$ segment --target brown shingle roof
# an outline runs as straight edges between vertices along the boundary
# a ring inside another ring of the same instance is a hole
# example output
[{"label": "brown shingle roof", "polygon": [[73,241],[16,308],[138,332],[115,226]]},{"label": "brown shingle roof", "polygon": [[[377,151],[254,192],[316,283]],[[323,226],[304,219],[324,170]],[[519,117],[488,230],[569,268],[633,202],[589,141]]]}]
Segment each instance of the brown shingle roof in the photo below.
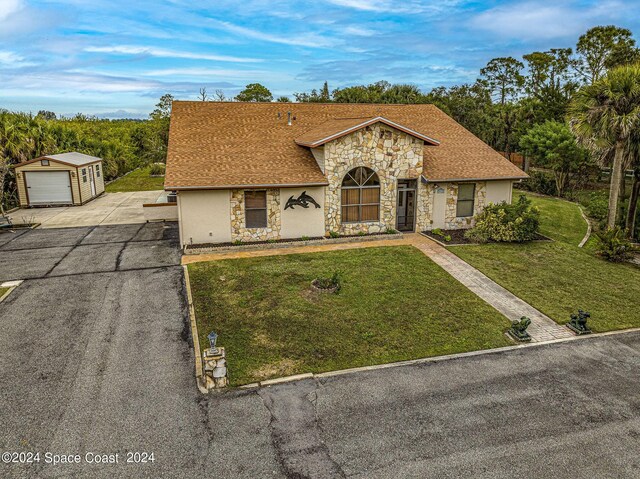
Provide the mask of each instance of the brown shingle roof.
[{"label": "brown shingle roof", "polygon": [[437,140],[393,122],[383,117],[379,116],[377,117],[351,118],[343,118],[333,119],[323,123],[317,127],[308,131],[295,139],[296,143],[303,146],[313,147],[317,147],[331,141],[375,123],[380,122],[398,129],[423,140],[429,144],[434,145],[438,144]]},{"label": "brown shingle roof", "polygon": [[[333,131],[341,118],[353,126],[353,119],[370,119],[382,117],[407,129],[438,140],[439,146],[425,146],[423,174],[428,181],[476,179],[523,178],[527,175],[433,105],[392,105],[358,104],[197,102],[173,102],[165,181],[165,189],[282,186],[328,184],[308,147],[298,145],[295,140],[302,138],[326,124],[332,123]],[[287,112],[293,115],[292,126],[287,125]]]}]

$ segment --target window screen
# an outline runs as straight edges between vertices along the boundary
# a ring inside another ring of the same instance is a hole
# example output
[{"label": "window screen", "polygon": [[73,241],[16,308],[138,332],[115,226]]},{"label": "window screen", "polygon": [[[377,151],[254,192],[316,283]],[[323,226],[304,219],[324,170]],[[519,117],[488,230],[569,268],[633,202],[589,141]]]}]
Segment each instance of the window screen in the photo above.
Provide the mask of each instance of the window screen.
[{"label": "window screen", "polygon": [[473,216],[474,208],[475,184],[465,183],[467,184],[460,184],[458,188],[457,209],[457,217],[466,217]]},{"label": "window screen", "polygon": [[247,228],[263,228],[267,226],[267,214],[266,191],[245,191],[245,223]]}]

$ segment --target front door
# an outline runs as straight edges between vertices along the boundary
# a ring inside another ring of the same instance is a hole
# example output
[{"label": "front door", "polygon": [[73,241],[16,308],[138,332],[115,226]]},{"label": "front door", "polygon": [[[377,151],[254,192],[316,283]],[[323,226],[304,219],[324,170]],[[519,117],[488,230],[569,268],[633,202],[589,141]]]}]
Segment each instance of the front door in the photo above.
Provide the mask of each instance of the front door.
[{"label": "front door", "polygon": [[398,180],[397,216],[396,227],[399,231],[415,231],[415,215],[416,193],[416,180]]},{"label": "front door", "polygon": [[91,191],[91,195],[93,198],[96,194],[96,188],[95,184],[94,169],[92,164],[88,168],[89,176]]}]

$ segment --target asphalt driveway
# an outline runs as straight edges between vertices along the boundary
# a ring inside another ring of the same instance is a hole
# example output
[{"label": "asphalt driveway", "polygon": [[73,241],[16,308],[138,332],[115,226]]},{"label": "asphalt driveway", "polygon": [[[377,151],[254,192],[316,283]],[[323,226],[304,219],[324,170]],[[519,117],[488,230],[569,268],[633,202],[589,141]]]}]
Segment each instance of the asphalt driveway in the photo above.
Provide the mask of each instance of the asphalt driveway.
[{"label": "asphalt driveway", "polygon": [[[203,396],[196,389],[175,225],[142,224],[121,226],[29,231],[10,236],[0,233],[0,280],[27,279],[0,304],[0,452],[41,452],[40,464],[0,464],[0,477],[205,477],[254,478],[258,477],[469,478],[631,478],[640,476],[640,332],[597,337],[458,359],[304,381],[257,390],[235,390]],[[44,453],[81,455],[81,465],[46,464]],[[119,454],[119,464],[88,464],[86,453]],[[154,453],[154,463],[126,464],[126,452]]]}]

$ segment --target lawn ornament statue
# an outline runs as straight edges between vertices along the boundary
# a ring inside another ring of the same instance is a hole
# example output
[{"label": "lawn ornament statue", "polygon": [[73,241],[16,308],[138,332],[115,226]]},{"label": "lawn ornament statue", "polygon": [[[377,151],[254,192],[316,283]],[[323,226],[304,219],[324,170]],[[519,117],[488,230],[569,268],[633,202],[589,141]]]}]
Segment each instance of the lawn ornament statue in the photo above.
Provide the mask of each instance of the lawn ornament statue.
[{"label": "lawn ornament statue", "polygon": [[512,321],[511,327],[508,332],[510,336],[519,341],[530,341],[531,339],[530,335],[526,331],[530,324],[531,324],[531,320],[523,315],[520,320],[516,320]]},{"label": "lawn ornament statue", "polygon": [[582,310],[578,310],[578,314],[572,314],[569,323],[567,323],[567,327],[579,335],[588,334],[592,332],[587,326],[587,321],[590,317],[590,313]]},{"label": "lawn ornament statue", "polygon": [[284,209],[288,209],[289,208],[294,209],[295,206],[300,206],[304,208],[309,208],[309,203],[313,204],[316,208],[320,208],[320,205],[311,196],[306,194],[305,190],[298,198],[294,198],[294,196],[292,196],[288,199]]}]

